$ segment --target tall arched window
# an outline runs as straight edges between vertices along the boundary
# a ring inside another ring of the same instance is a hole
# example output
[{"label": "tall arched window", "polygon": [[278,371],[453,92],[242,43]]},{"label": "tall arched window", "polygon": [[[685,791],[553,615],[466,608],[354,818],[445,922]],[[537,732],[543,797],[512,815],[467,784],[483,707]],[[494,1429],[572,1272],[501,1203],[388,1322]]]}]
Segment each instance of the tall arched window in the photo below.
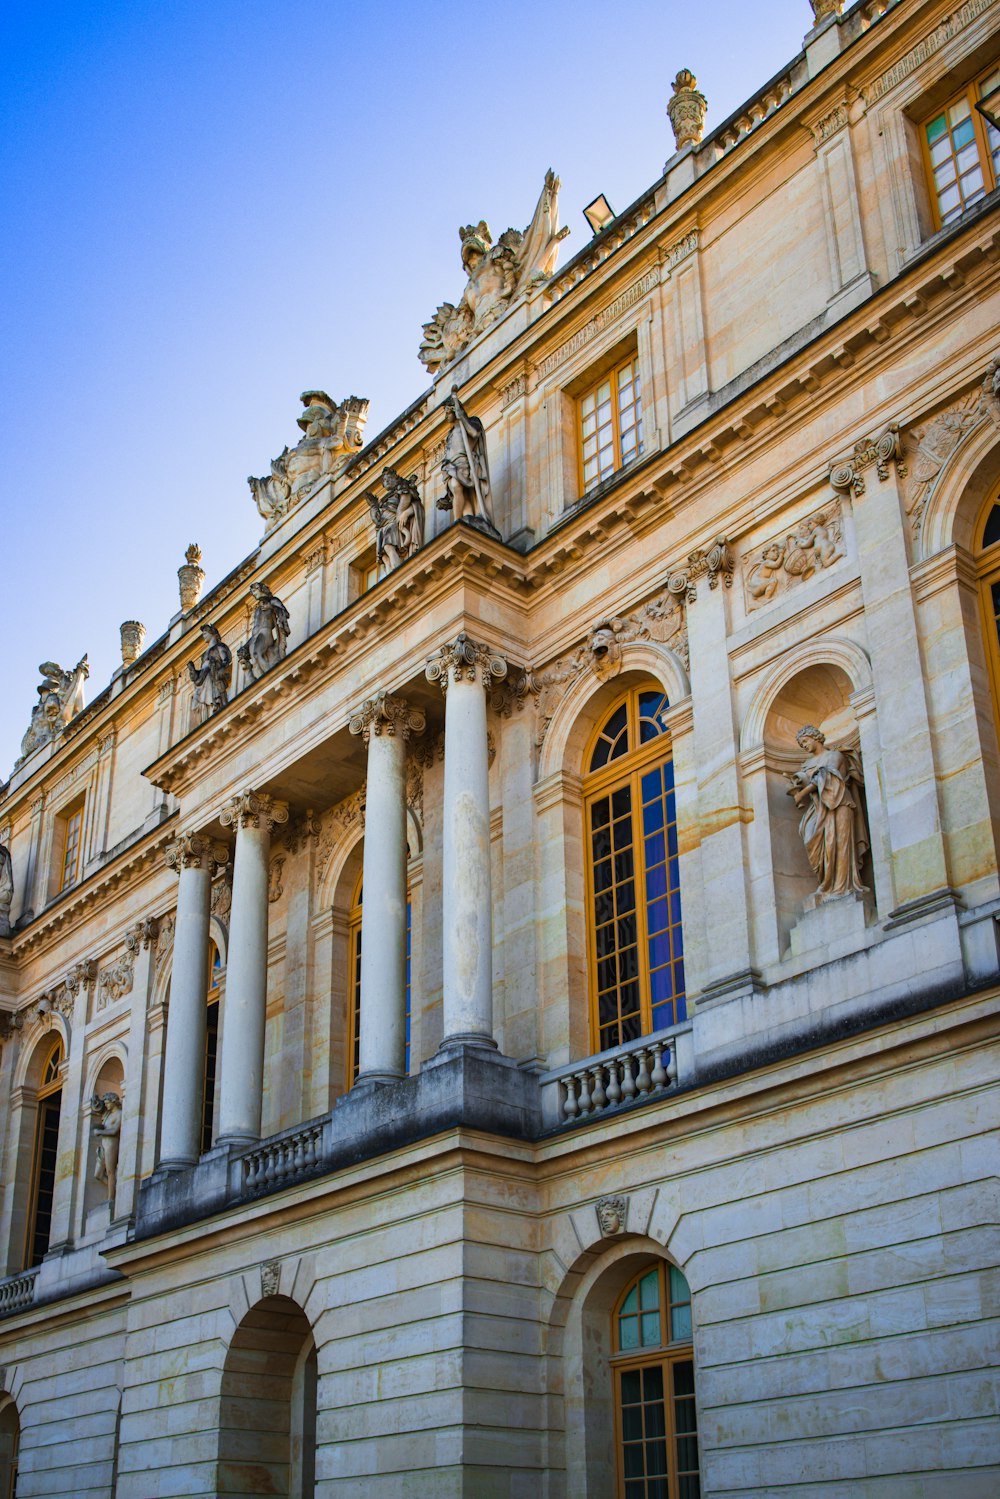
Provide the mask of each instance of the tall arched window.
[{"label": "tall arched window", "polygon": [[660,718],[669,701],[658,687],[632,688],[610,711],[588,748],[584,788],[588,881],[588,936],[592,1039],[599,1052],[681,1021],[686,1015],[674,780],[669,737]]},{"label": "tall arched window", "polygon": [[[349,1013],[349,1032],[347,1054],[347,1089],[352,1088],[360,1070],[361,969],[363,876],[359,876],[354,893],[348,919],[349,939],[349,969],[352,997]],[[406,949],[405,1024],[405,1072],[409,1076],[410,1068],[411,1012],[411,921],[412,909],[408,890],[407,896]]]},{"label": "tall arched window", "polygon": [[62,1038],[57,1036],[52,1041],[42,1064],[38,1094],[38,1108],[36,1120],[26,1255],[26,1267],[31,1268],[40,1264],[49,1246],[56,1169],[61,1102],[63,1047]]},{"label": "tall arched window", "polygon": [[15,1499],[17,1479],[18,1455],[20,1433],[19,1418],[13,1399],[0,1397],[0,1499]]},{"label": "tall arched window", "polygon": [[989,667],[995,720],[1000,739],[1000,503],[994,502],[980,519],[977,552],[977,570],[979,575],[986,650]]},{"label": "tall arched window", "polygon": [[209,944],[209,964],[207,1000],[205,1065],[204,1069],[201,1150],[203,1154],[212,1148],[215,1119],[215,1106],[217,1079],[221,990],[219,984],[222,967],[221,956],[214,942]]},{"label": "tall arched window", "polygon": [[616,1439],[619,1499],[699,1499],[700,1487],[690,1293],[686,1280],[676,1267],[660,1262],[642,1271],[626,1286],[613,1313],[612,1372],[615,1388]]}]

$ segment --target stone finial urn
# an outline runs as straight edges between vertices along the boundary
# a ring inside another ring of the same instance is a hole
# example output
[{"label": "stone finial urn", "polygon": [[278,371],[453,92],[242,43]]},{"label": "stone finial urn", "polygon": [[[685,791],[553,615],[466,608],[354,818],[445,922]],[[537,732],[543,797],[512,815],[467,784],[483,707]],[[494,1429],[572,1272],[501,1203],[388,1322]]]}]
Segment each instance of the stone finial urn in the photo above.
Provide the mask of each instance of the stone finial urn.
[{"label": "stone finial urn", "polygon": [[676,150],[680,150],[690,144],[697,144],[702,139],[707,103],[705,98],[697,89],[697,79],[689,69],[680,69],[673,83],[673,94],[667,106],[667,111],[674,133]]},{"label": "stone finial urn", "polygon": [[145,625],[136,620],[129,620],[122,623],[120,627],[122,665],[127,667],[134,663],[141,653],[146,633]]},{"label": "stone finial urn", "polygon": [[841,15],[843,7],[843,0],[810,0],[814,18],[814,26],[817,26],[828,17]]},{"label": "stone finial urn", "polygon": [[185,564],[180,567],[178,571],[180,602],[182,611],[187,612],[198,602],[202,588],[205,574],[200,565],[202,555],[200,547],[193,542],[187,549],[185,555]]}]

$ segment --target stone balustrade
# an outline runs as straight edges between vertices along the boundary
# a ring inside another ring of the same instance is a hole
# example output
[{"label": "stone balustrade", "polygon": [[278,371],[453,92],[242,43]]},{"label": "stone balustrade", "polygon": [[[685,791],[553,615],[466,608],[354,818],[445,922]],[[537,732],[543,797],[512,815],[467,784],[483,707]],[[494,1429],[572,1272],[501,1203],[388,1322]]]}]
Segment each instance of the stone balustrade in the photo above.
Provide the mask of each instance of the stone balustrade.
[{"label": "stone balustrade", "polygon": [[569,265],[563,272],[552,277],[545,287],[546,298],[552,303],[559,300],[587,277],[651,220],[655,212],[655,197],[651,194],[639,202],[633,209],[622,214],[579,255]]},{"label": "stone balustrade", "polygon": [[240,1173],[240,1195],[248,1195],[280,1186],[286,1186],[309,1174],[323,1163],[323,1121],[319,1120],[286,1134],[274,1137],[237,1157],[237,1168]]},{"label": "stone balustrade", "polygon": [[679,1074],[677,1037],[690,1031],[689,1024],[672,1027],[543,1074],[540,1079],[543,1123],[548,1128],[569,1124],[649,1098],[660,1096],[678,1086],[681,1079]]},{"label": "stone balustrade", "polygon": [[0,1316],[5,1316],[24,1309],[31,1305],[34,1299],[36,1282],[39,1272],[39,1266],[0,1281]]}]

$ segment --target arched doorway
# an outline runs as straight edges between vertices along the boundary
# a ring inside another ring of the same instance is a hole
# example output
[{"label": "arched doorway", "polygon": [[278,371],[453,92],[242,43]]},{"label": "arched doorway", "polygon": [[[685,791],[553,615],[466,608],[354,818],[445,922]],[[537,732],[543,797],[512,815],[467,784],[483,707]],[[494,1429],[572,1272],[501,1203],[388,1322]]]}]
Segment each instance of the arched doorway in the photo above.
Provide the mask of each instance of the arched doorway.
[{"label": "arched doorway", "polygon": [[229,1347],[222,1378],[216,1494],[248,1499],[252,1496],[280,1496],[284,1499],[314,1499],[317,1387],[317,1354],[309,1322],[300,1308],[287,1297],[273,1296],[258,1303],[244,1316]]}]

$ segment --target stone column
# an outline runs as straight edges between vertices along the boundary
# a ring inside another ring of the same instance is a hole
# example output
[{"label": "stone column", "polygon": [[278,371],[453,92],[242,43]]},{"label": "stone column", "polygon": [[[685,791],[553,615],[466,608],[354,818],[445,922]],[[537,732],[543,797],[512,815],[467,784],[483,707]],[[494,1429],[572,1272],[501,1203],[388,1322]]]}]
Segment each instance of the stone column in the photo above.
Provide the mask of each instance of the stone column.
[{"label": "stone column", "polygon": [[144,1074],[149,997],[153,979],[158,921],[152,917],[135,924],[126,936],[126,948],[132,959],[133,969],[128,1047],[128,1066],[124,1079],[122,1106],[122,1119],[115,1202],[111,1216],[112,1220],[129,1217],[134,1211],[141,1171],[140,1156],[144,1100],[147,1095]]},{"label": "stone column", "polygon": [[363,736],[368,751],[361,946],[360,1064],[358,1082],[386,1082],[405,1076],[406,890],[406,743],[411,734],[423,732],[425,716],[401,699],[382,692],[366,702],[350,721],[350,733]]},{"label": "stone column", "polygon": [[206,1037],[209,934],[211,886],[215,865],[228,862],[227,847],[198,833],[185,833],[168,845],[165,855],[168,866],[178,871],[179,879],[167,1025],[159,1167],[178,1170],[196,1163],[200,1155]]},{"label": "stone column", "polygon": [[259,1139],[261,1126],[267,978],[268,901],[270,833],[274,825],[288,821],[288,805],[273,800],[268,794],[248,790],[231,798],[221,812],[222,824],[237,828],[221,1059],[218,1143],[242,1143]]},{"label": "stone column", "polygon": [[486,645],[471,641],[464,631],[430,660],[425,671],[429,680],[438,682],[446,693],[443,816],[443,1049],[464,1044],[495,1047],[492,1023],[492,912],[488,752],[485,687],[506,675],[507,663]]}]

